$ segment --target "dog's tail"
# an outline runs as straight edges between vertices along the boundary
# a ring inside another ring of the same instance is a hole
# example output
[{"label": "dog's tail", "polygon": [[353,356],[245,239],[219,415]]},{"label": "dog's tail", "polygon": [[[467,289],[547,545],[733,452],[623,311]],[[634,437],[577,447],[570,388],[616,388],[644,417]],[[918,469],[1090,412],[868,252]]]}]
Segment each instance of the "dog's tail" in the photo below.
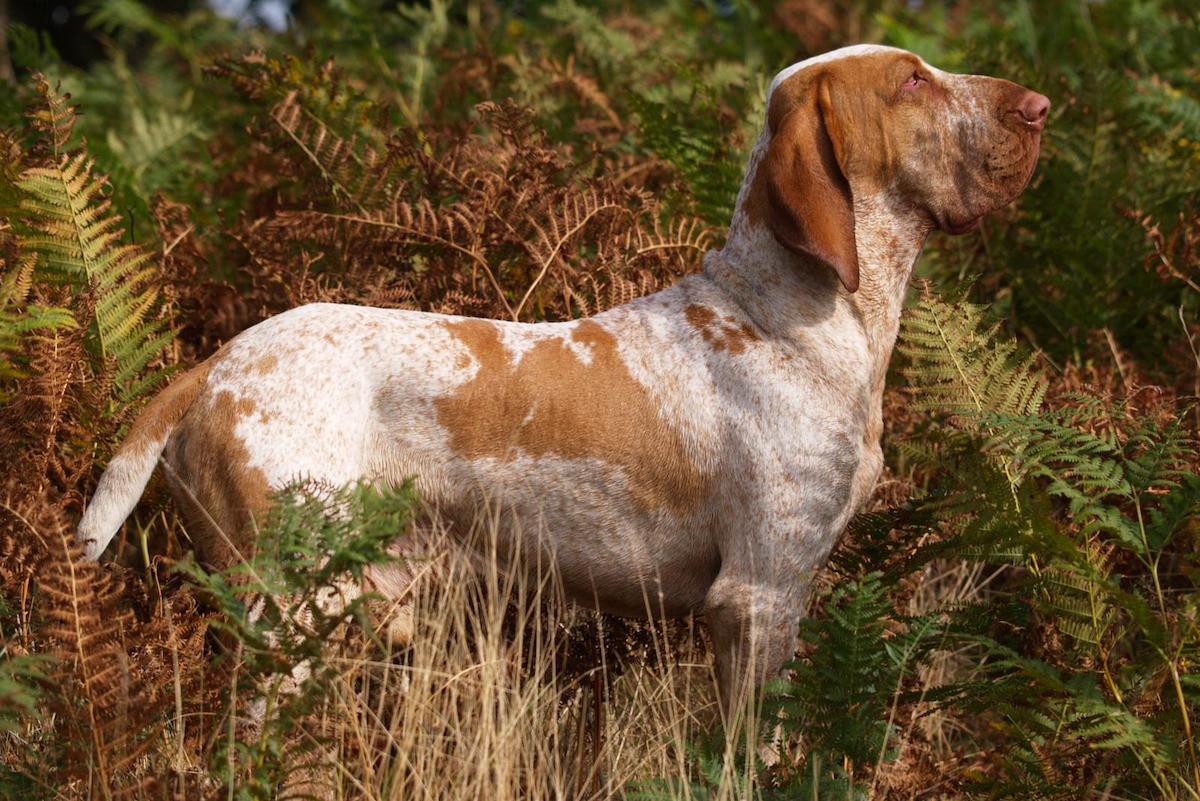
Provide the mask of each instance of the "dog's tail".
[{"label": "dog's tail", "polygon": [[112,458],[102,476],[78,526],[76,537],[89,560],[98,559],[137,503],[147,484],[172,432],[205,386],[210,363],[205,362],[181,376],[155,397],[137,417],[124,441]]}]

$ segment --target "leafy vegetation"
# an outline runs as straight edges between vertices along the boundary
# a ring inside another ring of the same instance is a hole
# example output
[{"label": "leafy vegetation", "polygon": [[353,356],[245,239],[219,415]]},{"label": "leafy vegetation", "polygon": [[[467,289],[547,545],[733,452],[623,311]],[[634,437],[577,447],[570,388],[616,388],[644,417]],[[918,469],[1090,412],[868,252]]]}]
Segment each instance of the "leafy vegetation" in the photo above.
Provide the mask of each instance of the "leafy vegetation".
[{"label": "leafy vegetation", "polygon": [[[0,96],[0,474],[0,789],[29,798],[416,798],[1195,799],[1200,798],[1198,576],[1200,333],[1200,11],[1174,0],[1107,0],[1091,3],[736,2],[387,4],[370,0],[293,4],[290,28],[280,33],[218,17],[196,4],[165,14],[137,0],[99,0],[88,13],[108,55],[81,70],[60,58],[48,36],[14,23],[7,38],[18,82]],[[386,549],[395,532],[413,532],[408,489],[296,487],[283,495],[250,563],[212,574],[190,559],[186,530],[161,487],[152,486],[104,566],[83,562],[71,536],[85,498],[130,419],[170,371],[196,363],[248,325],[305,301],[337,301],[527,320],[572,319],[648,294],[696,268],[704,251],[720,243],[773,71],[801,57],[862,39],[912,48],[943,68],[999,75],[1040,89],[1054,101],[1034,185],[972,236],[933,239],[923,258],[885,402],[887,471],[871,510],[853,523],[822,578],[789,675],[768,687],[758,715],[733,732],[718,728],[702,635],[686,627],[640,626],[564,608],[548,583],[521,587],[499,566],[478,578],[434,535],[419,558],[398,565]],[[322,601],[377,567],[419,573],[404,643],[374,618],[369,594],[336,613]]]},{"label": "leafy vegetation", "polygon": [[[413,503],[410,487],[376,489],[361,485],[329,494],[303,485],[280,493],[253,557],[223,573],[209,573],[189,558],[178,566],[210,599],[220,615],[214,626],[229,633],[237,648],[228,655],[235,661],[223,706],[231,711],[227,732],[212,756],[217,778],[239,798],[266,798],[293,785],[298,771],[319,771],[322,741],[317,733],[299,739],[294,735],[323,701],[338,672],[327,644],[348,619],[367,624],[365,596],[360,596],[337,608],[326,599],[344,593],[346,586],[363,582],[365,566],[385,564],[392,559],[387,548],[407,523]],[[239,695],[255,698],[243,721],[237,715]],[[255,730],[252,737],[239,736],[239,724]],[[253,603],[247,603],[244,587],[253,587]]]}]

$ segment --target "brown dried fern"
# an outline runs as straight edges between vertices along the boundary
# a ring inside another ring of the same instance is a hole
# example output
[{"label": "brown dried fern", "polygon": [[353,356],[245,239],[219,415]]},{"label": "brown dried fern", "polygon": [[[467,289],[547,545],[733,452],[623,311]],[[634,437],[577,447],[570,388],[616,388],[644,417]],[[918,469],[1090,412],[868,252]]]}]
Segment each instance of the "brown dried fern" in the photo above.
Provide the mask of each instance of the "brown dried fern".
[{"label": "brown dried fern", "polygon": [[[547,138],[533,111],[509,100],[479,103],[473,128],[395,128],[382,116],[364,137],[336,133],[359,130],[366,120],[360,107],[352,120],[341,118],[353,104],[305,76],[309,68],[259,58],[227,69],[241,90],[270,105],[262,127],[283,145],[272,152],[268,183],[251,191],[270,195],[263,216],[245,218],[226,234],[246,251],[243,273],[252,279],[242,296],[254,319],[309,301],[367,302],[519,320],[571,318],[583,310],[609,307],[616,298],[662,287],[697,266],[712,233],[696,219],[668,217],[639,177],[663,178],[661,164],[632,161],[618,149],[577,152]],[[586,78],[570,63],[541,65],[542,74],[567,83],[607,130],[621,128],[607,98],[590,90]],[[246,177],[259,181],[269,174],[257,170]],[[325,64],[320,75],[337,74]]]},{"label": "brown dried fern", "polygon": [[565,271],[570,269],[565,253],[578,239],[586,226],[606,214],[633,214],[630,210],[621,204],[614,194],[591,189],[578,194],[572,194],[562,199],[561,205],[551,210],[543,220],[530,222],[535,237],[527,243],[528,252],[535,261],[536,274],[512,313],[513,320],[517,320],[533,293],[553,266]]},{"label": "brown dried fern", "polygon": [[[27,364],[29,374],[21,383],[20,390],[11,402],[0,408],[0,442],[10,455],[0,467],[0,485],[16,496],[25,492],[31,497],[41,497],[49,482],[59,489],[70,488],[91,469],[93,456],[85,446],[96,434],[111,433],[111,426],[92,427],[92,415],[87,412],[89,404],[101,403],[108,396],[95,393],[107,383],[88,379],[86,368],[85,330],[79,328],[35,332],[21,341],[22,360]],[[43,289],[39,297],[57,306],[70,301],[66,288]]]},{"label": "brown dried fern", "polygon": [[390,193],[389,167],[391,163],[387,154],[381,155],[377,149],[354,138],[343,138],[332,131],[327,124],[302,105],[298,98],[299,93],[293,90],[271,111],[270,118],[286,138],[303,156],[320,177],[336,202],[352,206],[362,212],[384,200]]},{"label": "brown dried fern", "polygon": [[101,797],[111,798],[120,778],[131,771],[154,743],[153,724],[159,712],[157,693],[134,674],[125,645],[125,635],[135,627],[135,619],[125,599],[125,589],[119,578],[96,563],[85,560],[69,529],[61,528],[46,537],[50,553],[37,575],[43,622],[40,633],[49,640],[58,664],[52,703],[63,742],[68,749],[63,779],[92,778]]}]

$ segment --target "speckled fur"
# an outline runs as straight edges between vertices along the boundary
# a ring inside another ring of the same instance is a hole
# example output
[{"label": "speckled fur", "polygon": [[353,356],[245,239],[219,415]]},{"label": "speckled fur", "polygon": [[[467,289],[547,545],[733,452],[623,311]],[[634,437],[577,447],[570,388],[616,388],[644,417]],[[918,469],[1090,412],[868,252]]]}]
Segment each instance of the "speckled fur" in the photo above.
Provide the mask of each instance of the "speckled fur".
[{"label": "speckled fur", "polygon": [[[813,575],[822,566],[851,516],[868,501],[881,468],[882,390],[911,268],[944,207],[975,202],[971,214],[1011,200],[1029,178],[1014,167],[1002,196],[976,202],[963,198],[922,209],[901,172],[923,169],[920,151],[881,162],[896,174],[872,174],[869,164],[848,171],[861,285],[848,293],[827,266],[781,245],[751,205],[755,178],[773,135],[766,127],[751,156],[725,248],[705,255],[704,270],[662,291],[582,321],[533,325],[324,304],[299,307],[247,330],[151,404],[103,477],[78,529],[90,557],[98,558],[138,498],[160,456],[204,558],[225,565],[245,554],[269,490],[303,477],[337,485],[364,479],[393,482],[413,475],[426,502],[446,519],[468,525],[481,506],[493,503],[526,534],[511,545],[553,555],[567,591],[576,601],[623,615],[705,613],[712,629],[726,702],[744,677],[761,681],[788,658]],[[946,94],[937,123],[979,137],[1000,136],[977,77],[948,75],[922,64]],[[871,46],[847,49],[792,66],[774,79],[771,92],[823,70],[835,80],[877,81],[866,68],[911,54]],[[400,594],[405,582],[383,575],[373,585]],[[967,158],[943,147],[929,159]],[[892,88],[878,88],[885,106]]]}]

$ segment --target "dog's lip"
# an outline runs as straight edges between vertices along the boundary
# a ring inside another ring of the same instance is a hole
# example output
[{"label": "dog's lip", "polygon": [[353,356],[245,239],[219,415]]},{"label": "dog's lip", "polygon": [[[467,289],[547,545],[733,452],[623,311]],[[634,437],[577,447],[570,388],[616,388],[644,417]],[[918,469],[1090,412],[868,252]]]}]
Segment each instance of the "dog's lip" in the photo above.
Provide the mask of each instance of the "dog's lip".
[{"label": "dog's lip", "polygon": [[962,221],[956,221],[948,217],[942,220],[939,227],[944,231],[952,235],[960,235],[974,230],[978,228],[982,219],[982,215]]}]

